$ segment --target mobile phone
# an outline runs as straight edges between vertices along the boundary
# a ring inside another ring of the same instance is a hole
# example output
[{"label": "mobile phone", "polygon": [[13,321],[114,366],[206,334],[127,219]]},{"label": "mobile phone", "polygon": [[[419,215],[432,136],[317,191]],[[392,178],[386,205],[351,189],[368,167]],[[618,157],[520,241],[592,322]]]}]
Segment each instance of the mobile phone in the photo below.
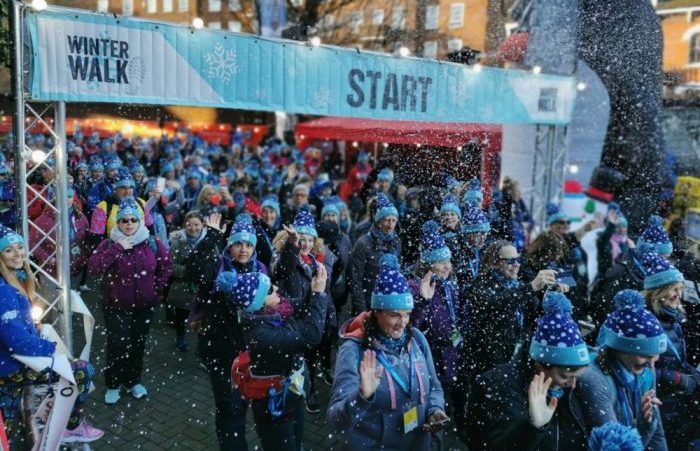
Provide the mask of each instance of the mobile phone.
[{"label": "mobile phone", "polygon": [[159,177],[158,176],[156,185],[156,189],[159,193],[163,193],[165,186],[166,181],[164,177]]}]

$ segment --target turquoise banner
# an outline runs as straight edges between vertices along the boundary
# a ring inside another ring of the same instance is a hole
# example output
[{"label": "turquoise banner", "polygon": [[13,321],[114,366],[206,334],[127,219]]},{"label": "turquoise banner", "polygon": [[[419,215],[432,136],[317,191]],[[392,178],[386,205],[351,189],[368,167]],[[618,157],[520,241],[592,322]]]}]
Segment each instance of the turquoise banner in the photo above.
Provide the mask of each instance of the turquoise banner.
[{"label": "turquoise banner", "polygon": [[478,70],[462,65],[411,57],[407,58],[352,49],[327,46],[314,47],[305,43],[146,21],[72,10],[49,9],[41,12],[28,12],[26,21],[31,39],[31,96],[39,100],[206,106],[309,114],[436,122],[565,124],[569,122],[576,92],[573,78],[487,68]]}]

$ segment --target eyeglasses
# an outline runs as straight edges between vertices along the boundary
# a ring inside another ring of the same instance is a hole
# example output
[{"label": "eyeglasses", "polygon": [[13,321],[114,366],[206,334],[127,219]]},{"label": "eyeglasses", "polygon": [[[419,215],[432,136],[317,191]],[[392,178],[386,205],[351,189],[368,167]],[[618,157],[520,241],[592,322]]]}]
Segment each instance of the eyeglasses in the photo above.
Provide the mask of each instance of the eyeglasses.
[{"label": "eyeglasses", "polygon": [[571,223],[571,221],[567,220],[559,220],[555,221],[555,224],[562,225],[570,225]]},{"label": "eyeglasses", "polygon": [[512,266],[521,264],[523,258],[519,257],[514,257],[506,258],[500,257],[499,260],[504,262],[508,265]]},{"label": "eyeglasses", "polygon": [[119,223],[123,224],[127,224],[130,223],[134,224],[139,222],[139,219],[135,218],[124,218],[119,220]]}]

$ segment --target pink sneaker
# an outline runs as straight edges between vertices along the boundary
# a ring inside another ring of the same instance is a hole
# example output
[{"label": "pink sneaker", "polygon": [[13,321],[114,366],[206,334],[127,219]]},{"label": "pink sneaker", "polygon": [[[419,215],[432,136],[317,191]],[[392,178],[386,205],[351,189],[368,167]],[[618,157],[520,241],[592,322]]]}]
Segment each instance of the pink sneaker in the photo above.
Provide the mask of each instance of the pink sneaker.
[{"label": "pink sneaker", "polygon": [[64,443],[76,443],[74,442],[86,443],[95,441],[99,439],[104,435],[104,431],[101,430],[94,427],[86,420],[82,420],[80,424],[73,430],[66,429],[63,434],[62,441]]}]

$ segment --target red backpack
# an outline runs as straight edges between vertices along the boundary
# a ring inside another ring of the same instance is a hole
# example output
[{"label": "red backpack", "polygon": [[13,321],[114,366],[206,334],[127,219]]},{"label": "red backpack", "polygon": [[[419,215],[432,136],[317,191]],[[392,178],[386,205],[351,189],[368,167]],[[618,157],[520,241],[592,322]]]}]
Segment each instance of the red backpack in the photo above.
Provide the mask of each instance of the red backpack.
[{"label": "red backpack", "polygon": [[267,397],[271,388],[279,392],[282,388],[286,378],[280,375],[268,376],[255,376],[251,371],[251,361],[249,351],[242,351],[234,361],[231,370],[231,377],[232,383],[242,397],[246,400],[256,400],[263,399]]}]

